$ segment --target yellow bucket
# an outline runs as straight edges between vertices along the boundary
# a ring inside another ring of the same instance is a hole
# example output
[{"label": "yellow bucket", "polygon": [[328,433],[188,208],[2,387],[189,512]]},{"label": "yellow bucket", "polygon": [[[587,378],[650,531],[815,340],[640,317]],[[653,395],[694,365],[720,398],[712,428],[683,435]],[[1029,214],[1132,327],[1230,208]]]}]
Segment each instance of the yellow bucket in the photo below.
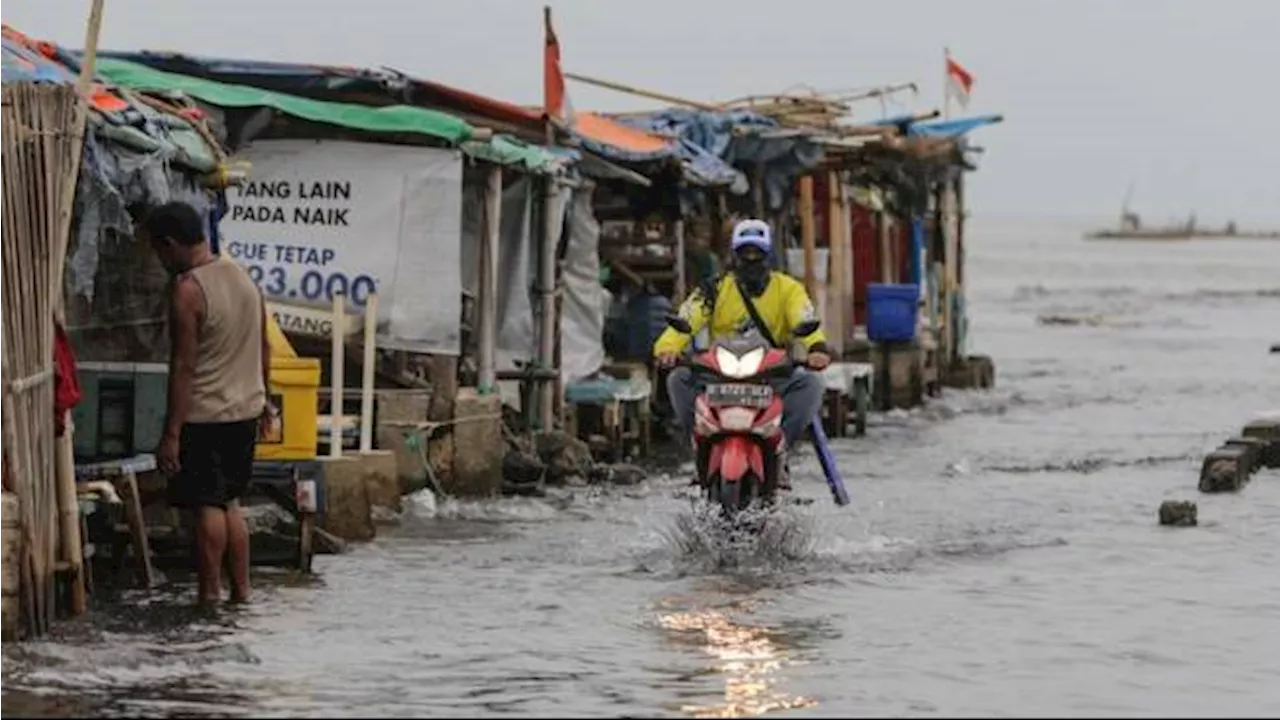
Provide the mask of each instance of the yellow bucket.
[{"label": "yellow bucket", "polygon": [[274,425],[275,436],[259,439],[254,457],[260,460],[310,460],[316,458],[318,398],[321,370],[319,358],[280,357],[272,355],[270,371],[270,400],[280,412],[280,422]]}]

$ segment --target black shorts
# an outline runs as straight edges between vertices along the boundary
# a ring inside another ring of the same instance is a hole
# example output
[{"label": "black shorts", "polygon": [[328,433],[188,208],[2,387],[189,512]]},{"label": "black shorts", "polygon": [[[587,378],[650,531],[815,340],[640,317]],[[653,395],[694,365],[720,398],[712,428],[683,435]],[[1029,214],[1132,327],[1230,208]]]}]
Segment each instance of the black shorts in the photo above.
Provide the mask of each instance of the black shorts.
[{"label": "black shorts", "polygon": [[252,475],[259,420],[255,418],[250,420],[221,423],[189,423],[183,426],[180,441],[180,472],[168,482],[168,496],[171,506],[192,508],[215,507],[226,509],[228,505],[246,493]]}]

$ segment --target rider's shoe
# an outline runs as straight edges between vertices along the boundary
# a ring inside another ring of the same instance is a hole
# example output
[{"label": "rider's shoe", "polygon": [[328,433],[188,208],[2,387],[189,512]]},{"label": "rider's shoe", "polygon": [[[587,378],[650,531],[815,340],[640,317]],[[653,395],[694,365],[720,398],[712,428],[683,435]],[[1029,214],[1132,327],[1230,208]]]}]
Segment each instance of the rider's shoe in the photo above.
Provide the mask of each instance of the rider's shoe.
[{"label": "rider's shoe", "polygon": [[779,489],[783,491],[791,491],[789,461],[789,457],[784,456],[781,463],[781,468],[779,473],[778,484]]}]

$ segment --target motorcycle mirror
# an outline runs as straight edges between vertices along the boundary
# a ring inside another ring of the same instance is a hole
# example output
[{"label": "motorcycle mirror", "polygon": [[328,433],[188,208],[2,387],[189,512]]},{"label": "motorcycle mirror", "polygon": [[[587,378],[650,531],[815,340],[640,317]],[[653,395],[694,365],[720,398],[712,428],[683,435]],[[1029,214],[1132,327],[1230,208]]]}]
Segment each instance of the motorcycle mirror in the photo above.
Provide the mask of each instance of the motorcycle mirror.
[{"label": "motorcycle mirror", "polygon": [[666,319],[668,325],[677,331],[683,334],[691,334],[692,330],[691,326],[687,320],[676,314],[667,314]]},{"label": "motorcycle mirror", "polygon": [[794,335],[797,337],[805,337],[817,331],[820,327],[820,321],[816,319],[811,320],[807,320],[798,324],[794,330]]}]

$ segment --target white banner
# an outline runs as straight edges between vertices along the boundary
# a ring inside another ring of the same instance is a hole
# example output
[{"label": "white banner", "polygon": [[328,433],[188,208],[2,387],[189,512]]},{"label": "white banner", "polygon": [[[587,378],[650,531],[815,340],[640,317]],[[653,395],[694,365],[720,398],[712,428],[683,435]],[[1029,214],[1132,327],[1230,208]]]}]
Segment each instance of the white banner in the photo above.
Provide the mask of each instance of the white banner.
[{"label": "white banner", "polygon": [[250,179],[243,187],[228,189],[228,211],[221,223],[222,251],[244,265],[270,301],[294,307],[331,308],[334,293],[345,293],[348,313],[361,316],[370,291],[379,293],[378,346],[415,352],[457,355],[461,306],[460,257],[462,169],[460,152],[453,150],[338,141],[266,140],[253,143],[236,158],[251,163]]}]

